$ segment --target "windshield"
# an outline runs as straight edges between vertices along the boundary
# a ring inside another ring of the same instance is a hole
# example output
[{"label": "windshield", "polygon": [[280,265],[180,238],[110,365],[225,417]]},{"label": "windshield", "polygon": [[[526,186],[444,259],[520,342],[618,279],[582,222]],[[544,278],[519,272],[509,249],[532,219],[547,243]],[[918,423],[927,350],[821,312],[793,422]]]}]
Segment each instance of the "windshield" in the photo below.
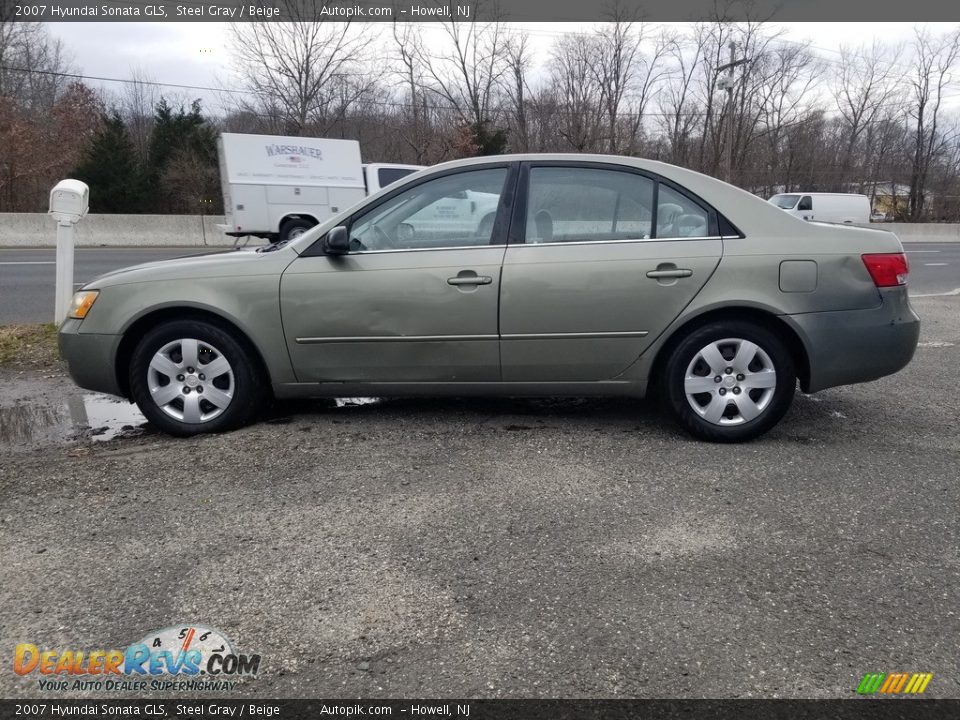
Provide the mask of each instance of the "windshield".
[{"label": "windshield", "polygon": [[796,205],[800,196],[793,194],[782,194],[773,196],[769,201],[782,209],[793,209]]}]

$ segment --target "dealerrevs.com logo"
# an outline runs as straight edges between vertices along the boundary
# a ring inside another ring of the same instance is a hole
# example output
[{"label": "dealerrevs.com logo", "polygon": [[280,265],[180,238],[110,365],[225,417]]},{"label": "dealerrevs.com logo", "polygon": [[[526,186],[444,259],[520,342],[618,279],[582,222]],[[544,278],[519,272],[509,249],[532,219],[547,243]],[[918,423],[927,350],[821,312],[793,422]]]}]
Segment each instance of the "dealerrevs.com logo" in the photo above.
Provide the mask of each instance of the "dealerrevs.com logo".
[{"label": "dealerrevs.com logo", "polygon": [[18,676],[36,677],[40,690],[61,691],[88,690],[121,692],[171,690],[232,690],[242,678],[255,676],[259,669],[261,655],[238,653],[224,634],[214,629],[199,625],[184,624],[149,633],[141,640],[123,649],[42,649],[33,643],[19,643],[14,650],[14,671]]}]

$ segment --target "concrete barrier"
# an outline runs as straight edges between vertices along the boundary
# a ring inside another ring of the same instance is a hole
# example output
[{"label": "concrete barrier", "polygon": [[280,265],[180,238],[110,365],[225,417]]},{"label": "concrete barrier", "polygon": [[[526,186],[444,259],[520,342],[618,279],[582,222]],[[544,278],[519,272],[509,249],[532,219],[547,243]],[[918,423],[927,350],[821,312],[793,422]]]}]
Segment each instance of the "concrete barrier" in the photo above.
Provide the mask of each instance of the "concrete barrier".
[{"label": "concrete barrier", "polygon": [[[236,239],[225,235],[215,225],[224,223],[224,216],[89,214],[76,225],[77,247],[118,246],[196,246],[229,247],[235,244]],[[0,213],[0,247],[54,247],[56,243],[56,224],[50,216],[42,213]],[[262,240],[250,239],[258,245]]]},{"label": "concrete barrier", "polygon": [[[151,215],[127,215],[93,214],[86,216],[76,227],[77,247],[113,246],[193,246],[230,247],[236,243],[236,239],[225,235],[216,225],[226,222],[222,216]],[[40,213],[0,213],[0,247],[55,247],[56,225],[48,215]],[[903,243],[924,242],[941,242],[960,243],[960,223],[873,223],[865,227],[895,232]],[[240,238],[239,243],[259,244],[264,241],[254,238],[246,239]]]},{"label": "concrete barrier", "polygon": [[955,243],[960,242],[960,223],[874,223],[869,226],[876,229],[888,230],[896,233],[902,243],[921,242],[944,242]]},{"label": "concrete barrier", "polygon": [[887,222],[884,223],[857,224],[857,227],[888,231],[895,233],[903,244],[918,243],[960,243],[960,224],[940,223],[897,223]]}]

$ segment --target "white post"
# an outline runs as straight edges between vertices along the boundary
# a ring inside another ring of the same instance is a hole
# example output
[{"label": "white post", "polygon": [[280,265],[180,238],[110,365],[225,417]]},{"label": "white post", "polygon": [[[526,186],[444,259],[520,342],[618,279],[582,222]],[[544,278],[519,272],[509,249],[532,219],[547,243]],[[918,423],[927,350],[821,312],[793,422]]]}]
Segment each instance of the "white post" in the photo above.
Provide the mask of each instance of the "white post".
[{"label": "white post", "polygon": [[55,322],[58,326],[65,322],[73,296],[75,225],[87,213],[89,205],[89,188],[84,182],[67,179],[60,182],[51,190],[49,213],[57,223],[57,242],[55,304]]},{"label": "white post", "polygon": [[55,323],[59,326],[66,319],[73,295],[74,257],[74,236],[75,232],[73,223],[58,222],[57,227],[56,280],[55,301]]}]

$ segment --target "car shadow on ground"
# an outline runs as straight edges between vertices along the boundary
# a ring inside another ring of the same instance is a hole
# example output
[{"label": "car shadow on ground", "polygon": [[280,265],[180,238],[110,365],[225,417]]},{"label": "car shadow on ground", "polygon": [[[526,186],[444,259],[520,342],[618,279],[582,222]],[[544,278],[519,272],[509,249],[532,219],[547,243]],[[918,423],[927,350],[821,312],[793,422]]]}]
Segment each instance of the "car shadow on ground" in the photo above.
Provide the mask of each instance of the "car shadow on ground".
[{"label": "car shadow on ground", "polygon": [[[656,401],[625,398],[594,398],[572,397],[543,398],[459,397],[369,398],[340,398],[328,400],[276,400],[260,420],[269,424],[286,424],[319,416],[356,420],[377,418],[403,420],[415,417],[420,420],[439,421],[452,419],[471,420],[481,423],[494,422],[498,419],[525,418],[530,422],[543,423],[551,419],[641,422],[653,426],[661,424],[665,418]],[[518,425],[515,429],[526,429]]]}]

